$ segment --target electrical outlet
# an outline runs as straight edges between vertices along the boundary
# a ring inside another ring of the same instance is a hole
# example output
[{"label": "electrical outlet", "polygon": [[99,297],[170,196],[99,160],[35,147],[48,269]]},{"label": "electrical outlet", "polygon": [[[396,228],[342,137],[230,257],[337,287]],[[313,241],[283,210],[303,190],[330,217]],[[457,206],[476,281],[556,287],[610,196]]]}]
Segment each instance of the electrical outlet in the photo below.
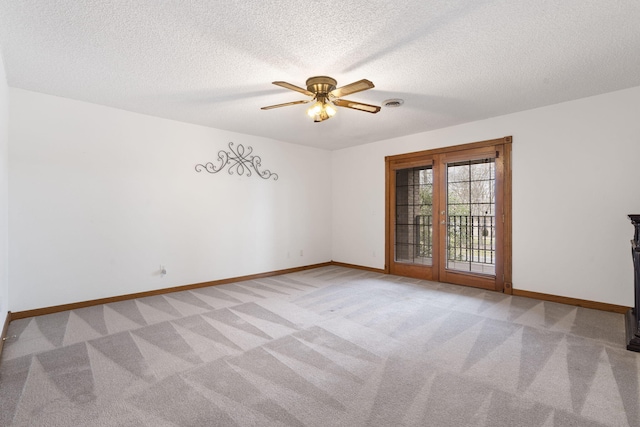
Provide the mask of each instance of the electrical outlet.
[{"label": "electrical outlet", "polygon": [[301,248],[300,253],[301,258],[303,255],[303,251]]}]

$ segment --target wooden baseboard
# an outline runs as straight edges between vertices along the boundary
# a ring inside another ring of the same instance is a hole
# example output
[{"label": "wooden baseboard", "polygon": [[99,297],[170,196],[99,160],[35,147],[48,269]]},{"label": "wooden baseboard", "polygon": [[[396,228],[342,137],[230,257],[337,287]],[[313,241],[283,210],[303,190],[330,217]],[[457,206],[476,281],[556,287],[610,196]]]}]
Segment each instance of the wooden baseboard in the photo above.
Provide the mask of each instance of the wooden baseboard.
[{"label": "wooden baseboard", "polygon": [[35,309],[16,312],[12,313],[11,320],[44,315],[64,311],[133,299],[189,290],[205,287],[220,285],[251,280],[279,275],[292,273],[332,265],[332,261],[323,263],[274,271],[218,280],[155,290],[104,298]]},{"label": "wooden baseboard", "polygon": [[358,269],[373,272],[382,274],[386,274],[385,270],[383,269],[378,269],[376,268],[357,265],[339,262],[335,261],[331,261],[330,264],[335,266],[348,267],[346,268]]},{"label": "wooden baseboard", "polygon": [[521,290],[513,289],[512,295],[517,296],[521,296],[541,300],[555,302],[570,305],[618,313],[622,314],[626,314],[630,307],[592,301],[567,297]]},{"label": "wooden baseboard", "polygon": [[9,323],[10,323],[12,319],[12,315],[11,311],[8,311],[7,314],[0,336],[0,360],[1,358],[2,352],[5,340],[6,340],[8,331]]},{"label": "wooden baseboard", "polygon": [[[13,320],[55,313],[64,311],[134,299],[201,288],[245,281],[298,272],[321,267],[336,266],[363,270],[383,274],[387,274],[386,270],[334,261],[274,271],[230,278],[154,290],[92,300],[59,305],[16,312],[8,312],[7,318],[3,327],[0,345],[0,355],[9,324]],[[624,314],[631,308],[629,307],[573,298],[559,296],[515,289],[511,289],[513,295],[583,307]]]}]

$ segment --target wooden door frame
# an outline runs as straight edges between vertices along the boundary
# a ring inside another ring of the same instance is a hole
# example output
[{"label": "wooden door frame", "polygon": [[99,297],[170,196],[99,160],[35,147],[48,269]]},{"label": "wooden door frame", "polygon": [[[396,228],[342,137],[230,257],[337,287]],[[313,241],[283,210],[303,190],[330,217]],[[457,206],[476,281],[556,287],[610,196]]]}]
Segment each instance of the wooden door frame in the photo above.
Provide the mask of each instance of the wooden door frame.
[{"label": "wooden door frame", "polygon": [[[416,153],[417,155],[409,159],[403,159],[396,161],[387,162],[386,173],[386,204],[385,208],[386,216],[386,231],[393,236],[393,228],[389,221],[390,218],[395,218],[395,204],[391,200],[390,195],[395,193],[396,183],[396,170],[418,167],[433,167],[435,158],[433,155],[420,155],[420,153]],[[399,271],[391,271],[391,259],[389,253],[388,233],[385,242],[385,271],[387,274],[392,273],[404,276],[418,278],[422,278],[426,280],[434,280],[438,277],[439,259],[440,255],[438,251],[432,251],[432,265],[430,266],[415,264],[402,264]],[[433,223],[432,243],[433,247],[439,247],[439,234]],[[434,185],[434,199],[437,194],[437,190]],[[391,242],[391,249],[393,252],[393,242]]]},{"label": "wooden door frame", "polygon": [[[502,184],[496,184],[497,197],[502,197],[502,212],[496,212],[497,222],[502,228],[502,238],[498,244],[502,245],[502,261],[496,263],[496,290],[511,294],[512,290],[512,188],[511,180],[512,176],[511,160],[512,146],[512,136],[507,136],[502,138],[476,142],[449,147],[440,148],[385,157],[385,273],[389,274],[394,253],[394,225],[395,212],[391,212],[395,205],[390,198],[396,191],[390,186],[395,185],[394,173],[396,169],[413,167],[421,165],[430,160],[434,160],[443,155],[452,155],[458,151],[479,150],[492,146],[496,146],[497,156],[502,158],[502,162],[496,162],[496,168],[501,168],[500,172],[496,169],[496,175],[502,174]],[[432,222],[435,226],[440,224],[440,213],[434,210],[434,217]],[[467,283],[468,286],[486,287],[481,284]],[[503,215],[500,222],[499,215]]]}]

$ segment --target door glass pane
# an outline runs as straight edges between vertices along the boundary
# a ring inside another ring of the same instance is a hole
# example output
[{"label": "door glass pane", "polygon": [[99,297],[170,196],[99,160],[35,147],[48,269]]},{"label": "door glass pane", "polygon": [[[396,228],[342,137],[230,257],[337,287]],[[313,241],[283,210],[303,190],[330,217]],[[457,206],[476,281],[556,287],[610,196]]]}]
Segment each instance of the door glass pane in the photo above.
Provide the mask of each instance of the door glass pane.
[{"label": "door glass pane", "polygon": [[396,170],[396,211],[394,253],[396,262],[426,265],[432,265],[432,237],[433,233],[432,222],[433,173],[432,166]]},{"label": "door glass pane", "polygon": [[496,246],[495,223],[495,158],[452,163],[447,164],[447,234],[446,239],[447,251],[446,269],[495,275],[495,250]]}]

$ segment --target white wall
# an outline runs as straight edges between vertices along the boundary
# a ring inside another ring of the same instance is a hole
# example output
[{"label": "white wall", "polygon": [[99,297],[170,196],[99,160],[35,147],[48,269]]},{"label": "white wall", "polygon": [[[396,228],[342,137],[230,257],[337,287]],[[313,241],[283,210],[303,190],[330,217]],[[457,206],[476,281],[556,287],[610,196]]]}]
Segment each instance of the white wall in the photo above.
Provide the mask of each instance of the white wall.
[{"label": "white wall", "polygon": [[0,332],[5,322],[9,307],[8,264],[8,168],[7,160],[8,152],[8,130],[9,126],[8,122],[9,92],[4,67],[2,55],[0,53]]},{"label": "white wall", "polygon": [[333,152],[333,260],[378,268],[384,268],[384,156],[503,137],[513,135],[513,286],[518,289],[629,306],[633,306],[633,286],[630,247],[633,229],[626,214],[640,213],[640,181],[638,177],[640,153],[640,87],[630,89],[425,133],[383,141]]},{"label": "white wall", "polygon": [[[141,115],[120,110],[12,88],[10,92],[9,179],[9,248],[11,311],[18,311],[282,269],[331,261],[331,154],[327,151]],[[229,142],[251,146],[262,159],[263,167],[279,174],[278,181],[228,174],[226,170],[214,175],[194,171],[195,164],[216,160],[218,151],[227,150]],[[158,274],[161,263],[168,270],[164,278]]]},{"label": "white wall", "polygon": [[[9,274],[7,286],[7,234],[0,235],[0,311],[16,311],[213,280],[335,260],[375,268],[384,268],[384,156],[513,135],[513,164],[514,286],[519,289],[631,306],[633,302],[632,268],[628,245],[633,231],[626,214],[640,212],[640,190],[637,177],[637,160],[640,156],[640,87],[411,136],[330,152],[136,114],[106,107],[6,87],[4,76],[0,76],[0,227],[6,231],[7,204],[9,223]],[[233,175],[196,173],[193,165],[215,159],[230,141],[253,147],[265,166],[281,175],[278,181]],[[7,202],[6,141],[7,117],[1,111],[9,106],[9,194]],[[168,274],[162,279],[158,273],[160,263],[166,266]]]}]

